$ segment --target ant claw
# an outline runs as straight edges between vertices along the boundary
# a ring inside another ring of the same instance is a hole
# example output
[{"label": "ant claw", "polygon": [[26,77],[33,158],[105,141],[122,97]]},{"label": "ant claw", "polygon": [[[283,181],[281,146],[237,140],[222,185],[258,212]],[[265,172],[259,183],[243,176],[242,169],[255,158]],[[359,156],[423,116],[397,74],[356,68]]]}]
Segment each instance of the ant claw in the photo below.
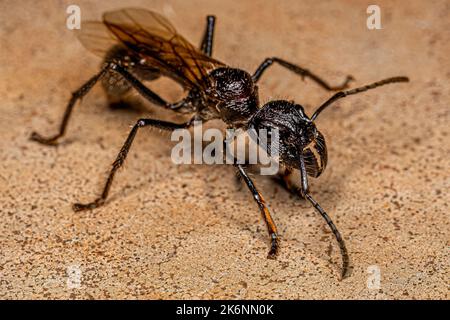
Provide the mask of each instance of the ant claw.
[{"label": "ant claw", "polygon": [[87,210],[91,210],[96,208],[104,204],[104,200],[97,200],[95,201],[87,204],[77,203],[73,204],[72,207],[73,211],[77,212]]},{"label": "ant claw", "polygon": [[30,140],[46,145],[54,146],[57,145],[57,138],[59,137],[54,137],[46,138],[36,132],[32,132],[31,137],[30,135]]}]

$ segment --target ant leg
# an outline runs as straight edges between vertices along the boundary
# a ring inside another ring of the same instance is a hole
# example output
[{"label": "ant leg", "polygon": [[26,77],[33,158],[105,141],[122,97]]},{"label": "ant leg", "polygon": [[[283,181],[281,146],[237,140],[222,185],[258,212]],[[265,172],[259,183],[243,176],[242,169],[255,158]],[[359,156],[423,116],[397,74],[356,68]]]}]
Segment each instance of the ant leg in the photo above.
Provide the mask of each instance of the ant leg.
[{"label": "ant leg", "polygon": [[146,99],[158,105],[166,108],[171,109],[173,105],[169,103],[162,98],[154,92],[148,88],[137,78],[133,75],[125,68],[118,64],[114,63],[110,63],[110,69],[120,74],[124,79],[128,81],[128,83]]},{"label": "ant leg", "polygon": [[120,74],[124,79],[128,81],[131,86],[137,91],[146,99],[160,106],[173,111],[179,111],[181,112],[184,107],[188,106],[190,102],[194,99],[191,95],[192,91],[190,93],[187,97],[179,101],[174,103],[170,103],[166,101],[147,87],[137,78],[132,74],[125,68],[117,64],[113,63],[111,65],[111,69],[116,72]]},{"label": "ant leg", "polygon": [[160,106],[170,109],[178,109],[181,102],[175,104],[171,104],[167,102],[151,90],[143,85],[140,81],[124,68],[114,62],[110,62],[103,67],[101,71],[87,82],[79,89],[73,93],[71,98],[66,108],[60,127],[59,133],[53,136],[46,138],[35,132],[32,133],[30,139],[43,144],[51,145],[55,145],[57,140],[65,134],[66,128],[75,103],[86,95],[95,84],[110,70],[117,72],[126,80],[146,99]]},{"label": "ant leg", "polygon": [[77,101],[83,98],[98,81],[107,73],[109,66],[105,65],[98,74],[97,74],[90,79],[77,90],[73,93],[64,113],[62,121],[60,125],[59,133],[55,135],[48,137],[44,137],[36,132],[32,132],[30,139],[39,143],[49,145],[55,145],[57,140],[65,134],[66,128],[71,114],[74,106]]},{"label": "ant leg", "polygon": [[164,130],[168,130],[172,131],[178,129],[182,129],[190,127],[193,122],[194,118],[189,121],[185,123],[179,124],[159,120],[149,119],[141,119],[134,125],[121,149],[112,165],[111,169],[103,189],[101,196],[96,199],[92,202],[87,204],[76,203],[72,206],[74,211],[80,211],[89,209],[93,209],[99,207],[103,205],[108,195],[116,172],[123,164],[126,158],[139,128],[149,126],[153,126]]},{"label": "ant leg", "polygon": [[342,258],[342,265],[341,280],[347,277],[349,273],[349,263],[350,261],[347,249],[344,241],[341,235],[336,226],[328,215],[324,210],[319,204],[309,193],[309,189],[306,168],[303,156],[301,154],[300,159],[300,165],[301,185],[300,192],[302,197],[306,198],[323,218],[333,233],[338,243],[340,250]]},{"label": "ant leg", "polygon": [[243,179],[251,192],[261,211],[263,217],[268,229],[269,235],[271,239],[271,248],[268,254],[268,258],[273,259],[276,257],[278,251],[279,245],[279,239],[277,233],[277,228],[272,218],[269,210],[262,196],[256,188],[253,182],[244,169],[242,165],[236,163],[236,166],[240,175]]},{"label": "ant leg", "polygon": [[329,99],[319,107],[318,107],[310,119],[314,121],[318,116],[321,112],[334,102],[349,95],[360,93],[371,89],[391,83],[406,82],[410,82],[408,77],[401,76],[399,77],[395,77],[389,78],[361,87],[355,88],[350,90],[337,92]]},{"label": "ant leg", "polygon": [[212,56],[213,41],[215,25],[216,17],[212,15],[208,15],[206,19],[207,23],[203,38],[201,43],[200,50],[208,56]]},{"label": "ant leg", "polygon": [[254,82],[258,81],[266,69],[272,65],[275,62],[293,72],[299,75],[303,78],[308,77],[311,79],[323,88],[329,91],[341,90],[347,88],[349,83],[355,79],[350,75],[348,75],[345,80],[341,85],[335,86],[331,86],[325,81],[318,76],[314,74],[308,70],[298,66],[276,57],[266,58],[259,66],[255,72],[252,77]]}]

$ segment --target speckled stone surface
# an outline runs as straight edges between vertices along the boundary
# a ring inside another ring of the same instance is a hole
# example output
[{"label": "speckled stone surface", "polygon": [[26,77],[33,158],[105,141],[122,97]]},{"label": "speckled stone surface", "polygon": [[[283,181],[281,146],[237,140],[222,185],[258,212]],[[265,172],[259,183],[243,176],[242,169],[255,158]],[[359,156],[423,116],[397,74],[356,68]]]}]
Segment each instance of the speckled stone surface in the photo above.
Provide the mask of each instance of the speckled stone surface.
[{"label": "speckled stone surface", "polygon": [[[127,5],[142,6],[165,14],[187,38],[198,44],[202,34],[205,14],[218,15],[214,57],[252,72],[265,57],[278,56],[307,67],[335,84],[351,73],[356,79],[354,86],[366,84],[389,76],[408,75],[412,83],[388,86],[343,100],[322,115],[317,124],[328,140],[330,165],[320,179],[311,179],[312,193],[335,221],[346,240],[354,268],[351,277],[339,282],[340,257],[337,245],[323,221],[308,203],[289,193],[268,177],[254,176],[255,182],[270,204],[282,238],[281,253],[276,261],[266,259],[268,244],[266,230],[255,203],[245,187],[238,188],[231,166],[174,165],[171,161],[169,135],[146,129],[138,136],[125,169],[118,174],[107,205],[94,211],[74,214],[71,203],[91,200],[99,193],[106,174],[132,123],[143,114],[124,110],[110,111],[100,88],[94,89],[76,109],[66,137],[56,149],[28,141],[29,132],[55,133],[70,93],[95,73],[101,60],[81,47],[72,31],[65,28],[66,8],[72,1],[1,1],[0,12],[0,298],[96,299],[105,298],[169,299],[174,298],[276,299],[333,298],[401,299],[435,298],[448,300],[449,258],[449,203],[450,2],[444,1],[375,2],[382,8],[382,30],[367,30],[366,23],[368,1],[247,1],[231,4],[225,1],[127,1]],[[308,113],[331,95],[310,81],[305,81],[276,66],[263,77],[260,87],[262,102],[275,98],[292,99],[304,105]],[[103,11],[124,6],[120,1],[78,1],[84,19],[97,19]],[[149,85],[171,101],[181,96],[167,80]],[[373,266],[381,271],[380,288],[367,288]],[[148,105],[150,117],[182,120]]]}]

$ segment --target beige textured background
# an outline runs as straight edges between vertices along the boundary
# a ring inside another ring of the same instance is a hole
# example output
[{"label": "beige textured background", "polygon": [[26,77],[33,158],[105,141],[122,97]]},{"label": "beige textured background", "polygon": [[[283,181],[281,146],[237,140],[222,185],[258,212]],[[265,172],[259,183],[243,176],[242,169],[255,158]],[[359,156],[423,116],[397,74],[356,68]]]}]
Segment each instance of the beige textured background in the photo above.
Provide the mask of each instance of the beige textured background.
[{"label": "beige textured background", "polygon": [[[355,270],[350,278],[338,282],[340,259],[336,243],[322,220],[306,202],[294,196],[265,176],[254,179],[271,206],[283,241],[278,261],[267,260],[268,237],[257,207],[246,188],[239,189],[234,180],[234,169],[227,166],[178,166],[171,164],[168,137],[152,129],[139,134],[124,171],[119,172],[106,207],[75,215],[70,208],[74,201],[90,201],[99,193],[107,171],[133,123],[142,113],[108,110],[103,92],[97,87],[75,111],[66,137],[58,148],[45,147],[28,141],[29,132],[55,133],[70,93],[95,73],[101,60],[84,49],[65,25],[65,8],[74,1],[0,1],[0,298],[245,298],[364,298],[373,299],[448,298],[449,258],[448,190],[449,186],[450,1],[376,1],[382,8],[382,30],[369,31],[366,27],[366,7],[374,1],[292,1],[160,1],[127,1],[127,5],[142,6],[165,14],[187,38],[199,44],[206,14],[218,15],[214,57],[252,72],[265,57],[276,55],[309,68],[335,84],[350,72],[357,80],[353,85],[361,85],[390,76],[408,75],[412,83],[388,86],[341,101],[323,115],[317,124],[328,140],[330,165],[319,180],[312,180],[312,192],[335,221],[346,240]],[[263,102],[271,98],[289,98],[305,105],[308,112],[331,95],[309,81],[304,81],[277,66],[265,74],[260,87]],[[102,11],[124,6],[122,1],[78,1],[85,19],[99,18]],[[368,266],[377,265],[381,271],[381,290],[367,289]],[[173,101],[180,94],[166,81],[149,85]],[[81,288],[67,286],[67,270],[75,266],[82,272]],[[148,116],[178,120],[149,106]]]}]

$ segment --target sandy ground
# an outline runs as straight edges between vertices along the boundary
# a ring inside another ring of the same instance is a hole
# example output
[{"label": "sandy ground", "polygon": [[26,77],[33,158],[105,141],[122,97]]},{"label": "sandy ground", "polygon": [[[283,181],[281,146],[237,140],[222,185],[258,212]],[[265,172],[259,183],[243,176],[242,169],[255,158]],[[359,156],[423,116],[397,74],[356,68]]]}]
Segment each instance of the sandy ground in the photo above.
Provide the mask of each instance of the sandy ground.
[{"label": "sandy ground", "polygon": [[[65,28],[66,7],[74,1],[0,1],[0,298],[117,298],[162,299],[177,298],[274,299],[337,298],[398,299],[448,298],[449,258],[449,159],[450,3],[446,1],[376,1],[382,11],[382,30],[367,30],[366,23],[368,1],[264,1],[243,1],[233,4],[223,1],[127,1],[127,5],[146,7],[165,14],[189,40],[199,44],[206,14],[218,15],[214,56],[230,65],[253,71],[266,56],[279,56],[313,70],[335,84],[351,73],[356,79],[354,87],[395,75],[409,75],[412,83],[389,86],[343,100],[321,117],[317,124],[326,137],[329,148],[329,166],[320,179],[310,181],[313,194],[333,218],[346,239],[354,268],[350,278],[339,282],[340,262],[339,250],[328,228],[308,203],[291,194],[270,178],[255,176],[255,182],[269,202],[283,240],[278,260],[266,260],[268,244],[265,226],[247,188],[239,188],[234,179],[234,170],[231,166],[174,165],[169,158],[172,144],[167,135],[151,129],[139,134],[126,166],[118,175],[107,205],[94,211],[75,214],[71,208],[72,202],[92,200],[100,191],[106,173],[134,121],[143,114],[124,110],[109,111],[103,91],[96,87],[75,110],[67,135],[59,147],[45,147],[29,141],[30,132],[55,133],[70,93],[96,72],[101,61],[82,47],[72,31]],[[260,86],[262,102],[275,98],[292,99],[304,105],[308,113],[331,95],[310,81],[304,81],[277,66],[265,74]],[[102,11],[123,7],[121,1],[79,1],[83,19],[98,19]],[[170,101],[181,95],[166,81],[149,84]],[[180,121],[150,105],[148,116]],[[381,272],[380,288],[368,286],[374,269]]]}]

